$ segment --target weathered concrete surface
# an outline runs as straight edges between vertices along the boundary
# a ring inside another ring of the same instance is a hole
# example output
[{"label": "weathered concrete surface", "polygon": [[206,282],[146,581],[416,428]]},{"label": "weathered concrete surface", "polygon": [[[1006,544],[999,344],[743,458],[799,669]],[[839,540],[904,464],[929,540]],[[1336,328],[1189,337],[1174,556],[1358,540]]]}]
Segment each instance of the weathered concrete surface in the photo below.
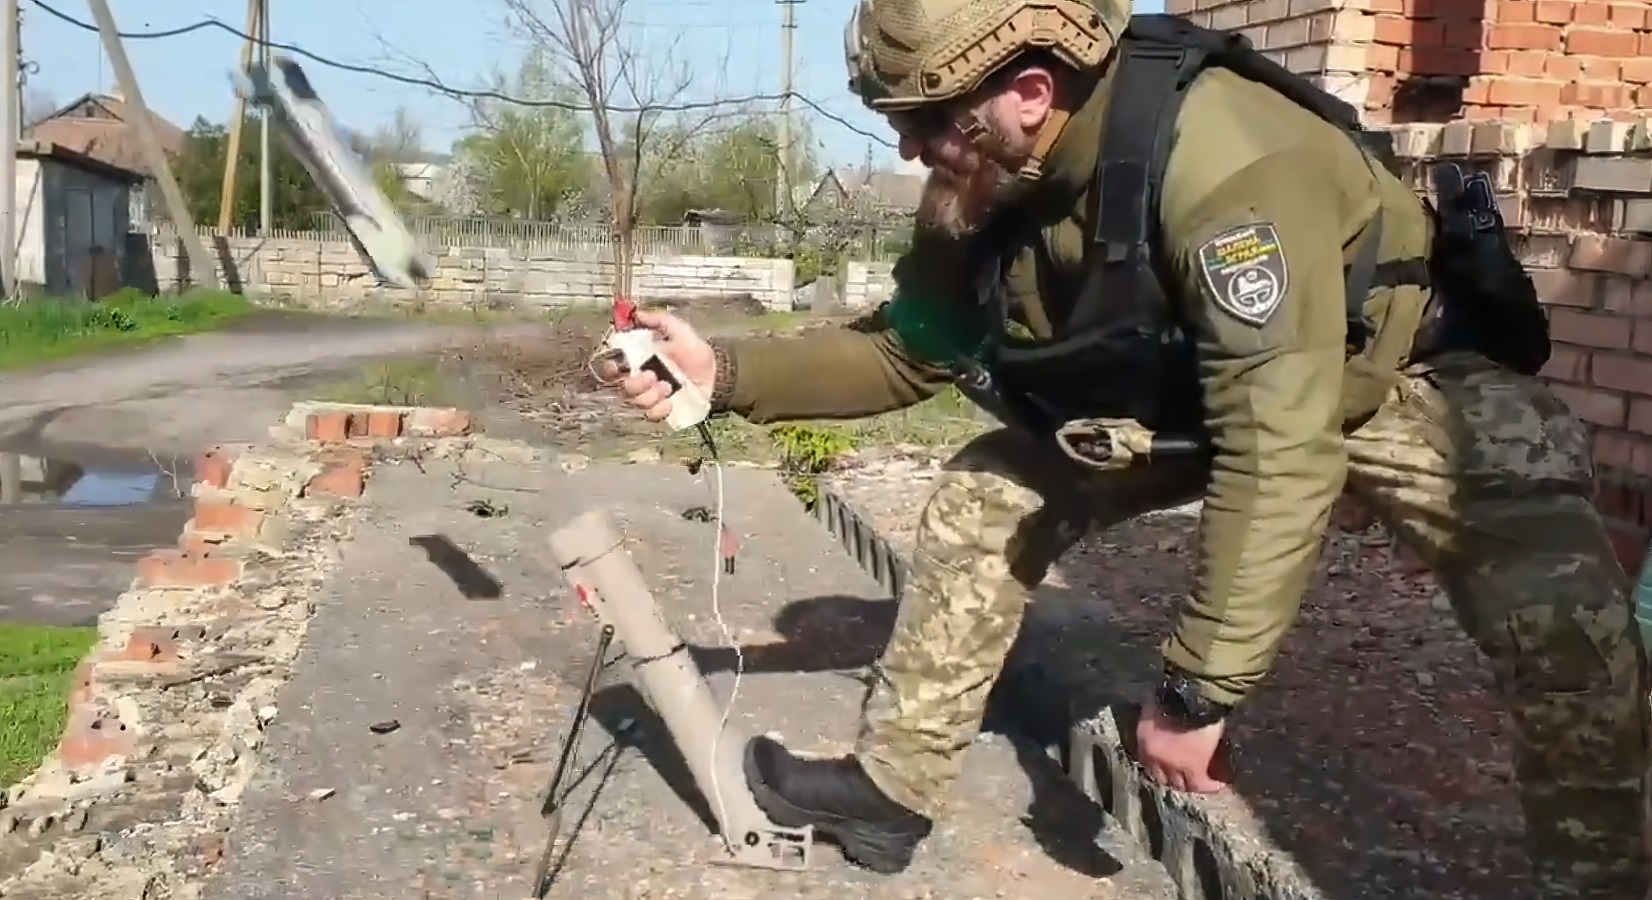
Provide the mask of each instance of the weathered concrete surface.
[{"label": "weathered concrete surface", "polygon": [[[711,500],[706,483],[681,470],[649,466],[597,467],[567,475],[544,458],[503,460],[475,451],[458,460],[425,459],[379,470],[336,574],[321,593],[308,643],[266,736],[267,761],[231,834],[225,868],[208,897],[524,897],[545,835],[537,810],[594,643],[595,627],[568,594],[543,545],[549,529],[592,505],[615,517],[662,608],[698,651],[720,695],[730,694],[732,655],[707,597],[715,547],[712,527],[681,515]],[[906,875],[883,880],[847,866],[831,848],[820,848],[815,871],[799,874],[706,867],[718,845],[694,809],[702,804],[653,716],[624,683],[623,664],[609,668],[584,747],[563,836],[572,836],[551,897],[785,897],[936,898],[1048,896],[1170,898],[1168,879],[1032,750],[992,737],[975,748],[952,815]],[[723,580],[719,608],[747,663],[732,717],[745,732],[776,731],[798,750],[840,751],[851,737],[861,687],[852,674],[875,655],[887,627],[886,592],[852,566],[769,473],[731,469],[726,484],[728,521],[744,543],[736,574]],[[408,541],[438,534],[465,553],[438,553],[450,575]]]}]

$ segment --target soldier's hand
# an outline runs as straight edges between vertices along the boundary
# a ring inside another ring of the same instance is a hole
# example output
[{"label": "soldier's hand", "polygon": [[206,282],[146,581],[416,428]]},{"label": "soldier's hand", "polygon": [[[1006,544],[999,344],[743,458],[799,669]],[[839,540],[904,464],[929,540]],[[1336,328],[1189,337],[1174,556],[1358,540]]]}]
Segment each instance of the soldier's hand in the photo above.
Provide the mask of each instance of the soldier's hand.
[{"label": "soldier's hand", "polygon": [[[710,344],[686,322],[668,313],[653,311],[638,311],[635,322],[654,333],[656,353],[673,363],[689,382],[707,396],[711,394],[715,380],[715,355]],[[618,360],[606,359],[595,366],[596,375],[606,383],[618,383],[629,404],[643,411],[644,417],[651,421],[662,421],[671,413],[671,383],[661,380],[652,372],[626,372]]]},{"label": "soldier's hand", "polygon": [[1137,728],[1137,759],[1150,776],[1164,786],[1175,790],[1198,793],[1213,793],[1226,789],[1233,778],[1224,742],[1225,721],[1192,730],[1164,715],[1154,701],[1144,706]]}]

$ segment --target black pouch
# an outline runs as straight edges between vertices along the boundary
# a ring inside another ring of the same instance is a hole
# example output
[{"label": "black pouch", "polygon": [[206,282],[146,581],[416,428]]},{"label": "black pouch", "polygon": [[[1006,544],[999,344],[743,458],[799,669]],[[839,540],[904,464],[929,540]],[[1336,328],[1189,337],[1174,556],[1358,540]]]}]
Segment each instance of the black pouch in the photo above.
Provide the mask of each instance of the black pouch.
[{"label": "black pouch", "polygon": [[1548,320],[1532,280],[1510,247],[1489,178],[1483,172],[1466,175],[1455,163],[1441,163],[1434,171],[1438,203],[1438,224],[1430,261],[1432,280],[1447,302],[1459,309],[1447,313],[1460,322],[1478,352],[1497,363],[1524,375],[1536,375],[1548,361],[1551,350]]}]

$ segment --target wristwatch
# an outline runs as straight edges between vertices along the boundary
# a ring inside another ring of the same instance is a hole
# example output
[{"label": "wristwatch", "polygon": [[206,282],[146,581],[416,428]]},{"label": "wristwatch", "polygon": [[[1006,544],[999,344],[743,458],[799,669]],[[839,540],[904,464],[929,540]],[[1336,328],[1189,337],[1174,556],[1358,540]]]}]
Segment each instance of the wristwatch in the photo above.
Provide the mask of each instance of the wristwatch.
[{"label": "wristwatch", "polygon": [[1216,702],[1205,697],[1200,691],[1198,682],[1186,674],[1175,670],[1167,670],[1155,694],[1155,700],[1160,709],[1168,718],[1189,729],[1203,728],[1222,721],[1233,711],[1233,706]]}]

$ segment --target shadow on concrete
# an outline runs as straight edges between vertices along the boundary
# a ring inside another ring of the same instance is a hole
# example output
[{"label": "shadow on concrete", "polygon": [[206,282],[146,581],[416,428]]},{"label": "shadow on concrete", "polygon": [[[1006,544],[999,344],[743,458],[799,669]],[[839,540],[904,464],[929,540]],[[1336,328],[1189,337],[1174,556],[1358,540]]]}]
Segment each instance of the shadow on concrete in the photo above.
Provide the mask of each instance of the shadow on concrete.
[{"label": "shadow on concrete", "polygon": [[639,691],[631,685],[622,683],[600,689],[592,696],[590,715],[619,747],[636,750],[696,816],[710,833],[718,833],[719,827],[708,800],[699,789],[689,768],[663,720],[651,709]]},{"label": "shadow on concrete", "polygon": [[503,585],[498,579],[481,566],[465,551],[443,534],[426,534],[410,537],[407,543],[424,551],[427,557],[455,586],[466,599],[497,599],[503,596]]},{"label": "shadow on concrete", "polygon": [[[1073,694],[1049,690],[1052,677],[1039,662],[1042,649],[1028,645],[1026,630],[989,699],[984,729],[1010,739],[1034,793],[1022,821],[1051,861],[1088,877],[1103,878],[1122,872],[1122,864],[1098,846],[1095,839],[1105,826],[1104,810],[1072,784],[1050,753],[1066,746],[1075,714],[1070,702]],[[837,594],[789,602],[774,618],[773,627],[784,638],[781,642],[740,647],[746,674],[841,672],[865,683],[865,671],[879,658],[894,626],[896,604]],[[737,661],[734,648],[693,647],[694,657],[704,673],[733,671]],[[1094,704],[1110,703],[1117,698],[1095,695]]]}]

